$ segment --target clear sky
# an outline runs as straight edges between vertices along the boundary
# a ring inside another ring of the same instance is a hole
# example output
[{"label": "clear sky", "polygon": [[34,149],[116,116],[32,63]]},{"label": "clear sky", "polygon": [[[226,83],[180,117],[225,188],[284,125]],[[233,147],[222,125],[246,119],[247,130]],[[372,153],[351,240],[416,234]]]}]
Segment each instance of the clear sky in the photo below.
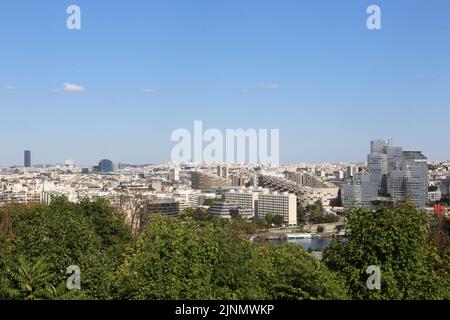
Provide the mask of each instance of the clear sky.
[{"label": "clear sky", "polygon": [[[53,163],[71,159],[80,164],[91,164],[107,157],[116,162],[147,163],[169,161],[171,148],[175,145],[170,140],[171,132],[179,127],[193,130],[193,120],[202,120],[206,128],[280,128],[281,162],[313,162],[364,161],[372,138],[393,137],[395,144],[423,151],[431,159],[450,160],[450,1],[446,0],[313,0],[159,0],[99,0],[43,1],[5,0],[0,4],[0,120],[1,126],[0,163],[22,163],[24,149],[33,150],[33,163]],[[71,4],[80,5],[82,13],[82,30],[68,30],[66,8]],[[381,6],[382,30],[367,30],[367,8],[371,3]]]}]

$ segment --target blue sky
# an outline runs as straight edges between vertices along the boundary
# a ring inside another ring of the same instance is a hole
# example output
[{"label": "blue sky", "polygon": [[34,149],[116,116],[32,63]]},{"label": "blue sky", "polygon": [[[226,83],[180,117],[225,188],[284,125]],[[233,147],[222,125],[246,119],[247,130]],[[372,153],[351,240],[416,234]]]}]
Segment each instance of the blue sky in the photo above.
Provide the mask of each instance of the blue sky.
[{"label": "blue sky", "polygon": [[[202,120],[206,128],[280,128],[280,162],[314,162],[363,161],[369,149],[369,140],[382,137],[392,137],[397,145],[422,150],[431,159],[450,159],[449,137],[450,97],[450,2],[446,0],[400,0],[394,1],[332,0],[235,0],[87,1],[83,0],[51,1],[2,1],[0,13],[0,116],[3,140],[0,149],[0,163],[21,163],[24,149],[33,150],[33,163],[52,163],[72,159],[81,164],[90,164],[107,157],[116,162],[143,163],[170,161],[170,149],[175,145],[170,140],[171,132],[179,127],[193,130],[193,120]],[[82,12],[82,30],[66,29],[66,8],[71,4],[80,5]],[[372,4],[380,5],[382,15],[382,30],[368,31],[366,8]],[[85,92],[76,93],[62,90],[64,82],[82,86]]]}]

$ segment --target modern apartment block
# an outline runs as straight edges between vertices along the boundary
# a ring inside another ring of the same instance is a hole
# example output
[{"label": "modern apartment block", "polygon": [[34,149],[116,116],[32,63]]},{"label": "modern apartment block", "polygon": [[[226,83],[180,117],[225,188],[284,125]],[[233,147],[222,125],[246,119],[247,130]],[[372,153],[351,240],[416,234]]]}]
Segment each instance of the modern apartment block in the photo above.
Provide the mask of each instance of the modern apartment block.
[{"label": "modern apartment block", "polygon": [[225,193],[225,202],[234,204],[242,211],[248,210],[245,215],[250,216],[250,210],[253,210],[256,216],[260,218],[264,218],[266,214],[282,215],[285,225],[294,226],[297,224],[297,197],[295,194],[287,192],[280,192],[272,191],[259,187],[255,189],[251,187],[249,188],[243,188],[236,190],[231,190]]},{"label": "modern apartment block", "polygon": [[253,191],[253,189],[241,189],[237,190],[232,190],[229,192],[225,194],[225,200],[228,202],[236,203],[242,208],[250,208],[255,210],[256,206],[256,203],[258,199],[258,193]]},{"label": "modern apartment block", "polygon": [[42,197],[42,193],[37,191],[21,191],[17,192],[7,191],[4,192],[0,191],[0,207],[7,204],[24,204],[28,205],[33,204],[37,204],[41,202]]},{"label": "modern apartment block", "polygon": [[282,193],[275,192],[271,192],[268,190],[266,190],[258,195],[257,208],[257,217],[263,218],[267,214],[281,215],[284,219],[284,223],[289,226],[297,226],[297,196],[294,194],[286,192]]},{"label": "modern apartment block", "polygon": [[231,180],[219,177],[216,175],[214,175],[199,171],[192,171],[191,174],[192,189],[199,190],[206,190],[210,189],[214,187],[229,186],[231,186]]},{"label": "modern apartment block", "polygon": [[338,198],[339,188],[337,187],[330,187],[322,188],[316,187],[316,188],[304,186],[300,188],[298,192],[298,196],[299,204],[303,207],[310,205],[314,205],[318,201],[320,201],[324,207],[329,206],[334,199]]},{"label": "modern apartment block", "polygon": [[295,172],[286,172],[285,174],[285,178],[290,181],[294,182],[300,187],[302,186],[314,188],[324,188],[333,187],[333,185],[323,179],[323,177],[317,176],[313,174],[310,172],[304,172],[299,171]]},{"label": "modern apartment block", "polygon": [[394,203],[405,200],[409,200],[419,208],[425,208],[428,200],[428,167],[427,158],[419,151],[403,151],[402,147],[393,147],[392,140],[377,140],[371,142],[371,152],[368,156],[367,174],[357,174],[343,185],[342,190],[342,198],[344,207],[349,208],[356,206],[368,207],[381,201]]},{"label": "modern apartment block", "polygon": [[214,217],[217,217],[225,219],[231,219],[232,216],[231,213],[233,210],[237,210],[238,206],[234,203],[217,201],[209,208],[209,214]]}]

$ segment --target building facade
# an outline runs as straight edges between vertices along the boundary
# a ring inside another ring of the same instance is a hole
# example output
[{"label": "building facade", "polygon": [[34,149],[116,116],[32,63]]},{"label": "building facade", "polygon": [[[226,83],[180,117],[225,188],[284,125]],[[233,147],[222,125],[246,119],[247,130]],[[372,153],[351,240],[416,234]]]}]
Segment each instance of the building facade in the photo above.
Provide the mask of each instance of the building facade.
[{"label": "building facade", "polygon": [[284,220],[284,224],[288,226],[297,226],[297,195],[285,192],[284,193],[272,192],[266,190],[258,195],[257,208],[256,212],[259,218],[264,218],[268,214],[281,215]]}]

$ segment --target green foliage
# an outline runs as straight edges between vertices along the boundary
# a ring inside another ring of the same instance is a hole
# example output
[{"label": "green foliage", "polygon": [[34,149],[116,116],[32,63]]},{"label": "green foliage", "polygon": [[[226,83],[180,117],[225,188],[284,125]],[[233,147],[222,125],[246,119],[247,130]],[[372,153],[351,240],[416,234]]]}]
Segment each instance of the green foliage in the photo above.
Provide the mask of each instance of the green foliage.
[{"label": "green foliage", "polygon": [[182,212],[181,217],[181,218],[188,217],[190,217],[196,221],[202,222],[210,220],[210,216],[208,214],[207,210],[205,210],[201,208],[194,209],[192,208],[187,208]]},{"label": "green foliage", "polygon": [[158,217],[149,227],[144,237],[140,239],[136,250],[126,262],[120,272],[118,283],[119,299],[283,299],[329,299],[345,297],[344,290],[329,271],[317,261],[312,258],[300,246],[272,247],[258,247],[242,238],[242,234],[236,231],[232,223],[221,220],[216,220],[201,229],[190,217],[180,221]]},{"label": "green foliage", "polygon": [[39,205],[23,208],[12,217],[12,230],[13,236],[3,241],[0,257],[17,256],[22,256],[29,261],[41,261],[38,259],[45,259],[50,272],[55,275],[51,280],[51,284],[56,287],[67,278],[66,271],[68,266],[75,265],[79,266],[82,272],[82,283],[83,293],[92,298],[109,298],[109,285],[112,274],[123,261],[128,246],[132,244],[131,230],[124,223],[121,219],[117,218],[109,205],[103,200],[98,200],[94,202],[83,201],[79,204],[70,203],[64,198],[57,198],[49,205]]},{"label": "green foliage", "polygon": [[320,210],[314,209],[313,210],[310,215],[310,217],[311,221],[315,224],[330,223],[334,223],[339,221],[339,217],[335,215],[329,214],[324,214],[319,211]]},{"label": "green foliage", "polygon": [[190,217],[180,221],[158,217],[150,224],[146,233],[143,238],[139,240],[136,251],[129,257],[120,273],[118,290],[120,299],[223,299],[256,298],[258,290],[255,273],[250,272],[254,268],[253,249],[250,243],[240,239],[238,235],[228,231],[228,226],[221,226],[222,222],[209,224],[201,229]]},{"label": "green foliage", "polygon": [[[348,244],[336,242],[324,251],[324,262],[331,270],[336,271],[347,284],[354,299],[438,299],[449,298],[449,293],[446,284],[449,280],[443,277],[444,273],[437,271],[436,267],[443,262],[437,255],[435,248],[430,247],[428,241],[429,233],[427,216],[412,205],[403,203],[391,208],[381,206],[374,209],[357,209],[349,214],[346,226],[348,233]],[[366,284],[368,277],[366,270],[371,265],[379,266],[381,270],[381,290],[368,290]]]},{"label": "green foliage", "polygon": [[253,219],[253,223],[260,228],[263,229],[268,227],[265,219],[263,218],[258,217],[254,217]]},{"label": "green foliage", "polygon": [[[121,213],[113,209],[107,201],[101,199],[93,201],[84,200],[77,204],[71,203],[64,198],[55,198],[50,205],[19,206],[0,208],[0,299],[290,299],[450,299],[450,223],[449,219],[440,216],[431,219],[411,205],[401,204],[393,208],[358,209],[350,213],[345,226],[348,233],[346,244],[335,241],[324,253],[324,258],[321,263],[298,245],[258,245],[246,239],[258,232],[261,227],[280,223],[280,217],[268,214],[265,219],[254,219],[252,224],[236,217],[230,221],[208,218],[202,210],[187,209],[178,220],[155,215],[144,233],[134,238]],[[371,291],[366,288],[366,268],[371,265],[381,266],[381,291]],[[81,290],[70,291],[66,288],[67,266],[78,265],[81,270]],[[324,213],[320,202],[307,209],[320,214]]]},{"label": "green foliage", "polygon": [[339,221],[339,217],[331,214],[326,214],[321,201],[317,200],[313,205],[309,205],[304,208],[300,207],[297,211],[297,216],[298,224],[301,225],[305,223],[308,219],[307,217],[309,216],[309,220],[314,224],[330,223],[334,223]]},{"label": "green foliage", "polygon": [[249,238],[249,237],[258,233],[259,229],[258,225],[256,223],[247,221],[242,218],[232,218],[230,227],[234,232],[238,234],[242,237]]},{"label": "green foliage", "polygon": [[327,268],[305,251],[302,247],[295,244],[270,247],[264,250],[269,251],[263,257],[268,265],[265,269],[265,287],[272,299],[295,300],[342,299],[347,299],[348,297],[345,287],[341,281],[331,272]]},{"label": "green foliage", "polygon": [[67,291],[64,281],[55,287],[52,283],[56,283],[57,275],[52,272],[52,268],[50,264],[46,263],[42,256],[34,261],[29,261],[23,255],[16,258],[8,258],[2,260],[2,273],[0,277],[0,295],[3,299],[26,300],[46,300],[69,299],[75,298],[79,292],[75,291]]},{"label": "green foliage", "polygon": [[205,202],[204,200],[203,206],[207,206],[210,207],[216,202],[222,202],[225,200],[221,198],[208,198],[210,199],[205,199]]},{"label": "green foliage", "polygon": [[280,227],[283,225],[284,221],[284,220],[283,216],[270,213],[269,213],[264,216],[265,224],[266,227],[270,227],[274,226],[276,227]]},{"label": "green foliage", "polygon": [[274,215],[273,218],[272,222],[277,226],[282,226],[284,222],[284,220],[283,216],[279,215]]},{"label": "green foliage", "polygon": [[429,185],[428,191],[430,192],[434,192],[438,190],[439,189],[438,186],[432,185],[430,187]]},{"label": "green foliage", "polygon": [[307,211],[306,209],[302,207],[298,207],[297,212],[297,225],[300,226],[304,225],[307,221]]}]

